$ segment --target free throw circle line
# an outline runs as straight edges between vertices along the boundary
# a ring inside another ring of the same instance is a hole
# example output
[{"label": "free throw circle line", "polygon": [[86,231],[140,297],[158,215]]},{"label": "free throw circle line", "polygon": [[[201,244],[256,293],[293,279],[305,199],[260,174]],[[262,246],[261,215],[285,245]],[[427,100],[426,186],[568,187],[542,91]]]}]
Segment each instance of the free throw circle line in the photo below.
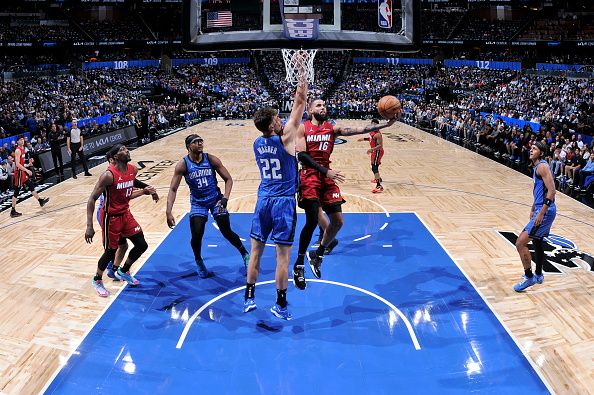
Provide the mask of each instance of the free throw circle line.
[{"label": "free throw circle line", "polygon": [[[414,346],[416,350],[420,350],[421,348],[411,323],[405,315],[393,304],[384,298],[372,292],[362,288],[348,284],[334,281],[318,279],[309,279],[306,281],[311,282],[325,283],[352,289],[372,297],[388,306],[393,311],[401,318],[406,326]],[[188,333],[195,320],[197,319],[204,310],[217,301],[231,294],[245,289],[245,286],[241,286],[227,291],[222,294],[215,297],[200,307],[191,317],[186,324],[175,347],[180,350]],[[256,286],[275,283],[275,279],[256,283]]]}]

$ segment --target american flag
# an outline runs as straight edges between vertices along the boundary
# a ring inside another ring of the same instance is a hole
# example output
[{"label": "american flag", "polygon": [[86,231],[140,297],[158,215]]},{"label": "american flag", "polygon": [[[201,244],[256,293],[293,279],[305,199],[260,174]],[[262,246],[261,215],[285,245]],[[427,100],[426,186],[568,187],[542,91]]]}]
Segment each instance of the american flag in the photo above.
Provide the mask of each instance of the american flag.
[{"label": "american flag", "polygon": [[229,11],[221,11],[217,12],[207,12],[207,28],[216,27],[228,27],[232,26],[232,13]]}]

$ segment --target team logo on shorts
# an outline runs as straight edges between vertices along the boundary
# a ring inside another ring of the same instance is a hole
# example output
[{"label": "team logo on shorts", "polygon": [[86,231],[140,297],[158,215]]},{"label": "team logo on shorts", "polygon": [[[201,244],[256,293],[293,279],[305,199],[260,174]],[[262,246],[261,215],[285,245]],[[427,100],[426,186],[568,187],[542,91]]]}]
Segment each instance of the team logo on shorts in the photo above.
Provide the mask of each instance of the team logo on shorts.
[{"label": "team logo on shorts", "polygon": [[[546,260],[543,266],[543,271],[549,273],[558,274],[565,273],[566,270],[578,269],[582,269],[590,272],[594,272],[594,255],[590,254],[579,249],[573,241],[565,237],[551,233],[548,237],[544,238],[543,246],[546,258]],[[516,233],[512,232],[499,231],[499,234],[515,246],[518,236]],[[532,260],[535,261],[534,247],[531,241],[528,246],[532,256]]]}]

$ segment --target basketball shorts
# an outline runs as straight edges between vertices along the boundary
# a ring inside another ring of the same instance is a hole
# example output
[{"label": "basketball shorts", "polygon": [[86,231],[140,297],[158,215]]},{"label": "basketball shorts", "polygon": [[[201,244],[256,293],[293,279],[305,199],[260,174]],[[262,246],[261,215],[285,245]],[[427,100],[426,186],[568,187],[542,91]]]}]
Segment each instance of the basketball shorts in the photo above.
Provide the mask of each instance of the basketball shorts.
[{"label": "basketball shorts", "polygon": [[265,243],[269,237],[275,244],[286,245],[292,245],[294,240],[295,230],[297,220],[295,196],[281,196],[279,197],[260,197],[257,202],[252,222],[250,236],[254,239],[259,241]]},{"label": "basketball shorts", "polygon": [[300,175],[299,201],[310,200],[318,200],[322,208],[329,205],[340,204],[345,203],[339,188],[335,181],[321,174],[316,170],[304,168],[301,170]]},{"label": "basketball shorts", "polygon": [[543,219],[542,223],[538,226],[534,225],[534,221],[538,213],[540,208],[536,208],[532,217],[528,223],[523,230],[527,232],[530,238],[535,239],[542,239],[548,236],[550,232],[551,227],[556,216],[556,206],[554,205],[549,207]]},{"label": "basketball shorts", "polygon": [[21,188],[25,187],[29,192],[34,192],[36,184],[32,177],[29,177],[26,172],[17,170],[14,175],[13,180],[14,192],[13,196],[17,197],[20,192]]},{"label": "basketball shorts", "polygon": [[222,194],[215,199],[199,204],[195,203],[191,203],[190,217],[197,216],[208,217],[209,211],[214,218],[221,215],[227,215],[229,214],[226,208],[221,209],[215,205],[221,199],[223,195]]},{"label": "basketball shorts", "polygon": [[119,244],[122,244],[122,239],[130,237],[143,231],[129,210],[122,214],[116,215],[105,215],[104,209],[100,210],[100,215],[103,244],[104,248],[117,249]]},{"label": "basketball shorts", "polygon": [[384,150],[378,150],[380,151],[375,151],[370,154],[371,164],[371,165],[376,166],[380,165],[381,164],[381,160],[384,154]]}]

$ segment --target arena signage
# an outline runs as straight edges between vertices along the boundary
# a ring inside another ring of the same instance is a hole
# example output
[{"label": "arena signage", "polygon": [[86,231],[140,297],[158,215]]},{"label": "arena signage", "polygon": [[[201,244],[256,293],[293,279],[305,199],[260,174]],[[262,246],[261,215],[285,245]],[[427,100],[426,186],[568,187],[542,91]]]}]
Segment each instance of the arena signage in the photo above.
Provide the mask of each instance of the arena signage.
[{"label": "arena signage", "polygon": [[319,20],[315,19],[295,19],[285,18],[284,29],[285,37],[292,39],[297,39],[314,40],[318,38],[319,26]]},{"label": "arena signage", "polygon": [[433,65],[433,59],[413,58],[380,58],[360,57],[356,57],[352,59],[354,63],[376,63],[381,64],[400,65]]},{"label": "arena signage", "polygon": [[582,71],[583,68],[588,67],[584,65],[558,64],[538,63],[537,63],[536,65],[536,69],[538,70],[555,71]]},{"label": "arena signage", "polygon": [[512,70],[521,71],[521,62],[503,62],[487,60],[460,60],[446,59],[443,66],[452,68],[467,67],[474,67],[476,68],[494,70],[494,69],[501,70]]},{"label": "arena signage", "polygon": [[[87,157],[101,151],[105,151],[116,143],[123,143],[137,138],[136,130],[134,126],[128,126],[121,129],[97,136],[95,136],[84,139],[84,152]],[[44,173],[46,173],[54,169],[52,158],[50,150],[38,154],[38,158]],[[62,145],[61,150],[64,165],[70,163],[70,156],[67,150],[67,145]]]}]

